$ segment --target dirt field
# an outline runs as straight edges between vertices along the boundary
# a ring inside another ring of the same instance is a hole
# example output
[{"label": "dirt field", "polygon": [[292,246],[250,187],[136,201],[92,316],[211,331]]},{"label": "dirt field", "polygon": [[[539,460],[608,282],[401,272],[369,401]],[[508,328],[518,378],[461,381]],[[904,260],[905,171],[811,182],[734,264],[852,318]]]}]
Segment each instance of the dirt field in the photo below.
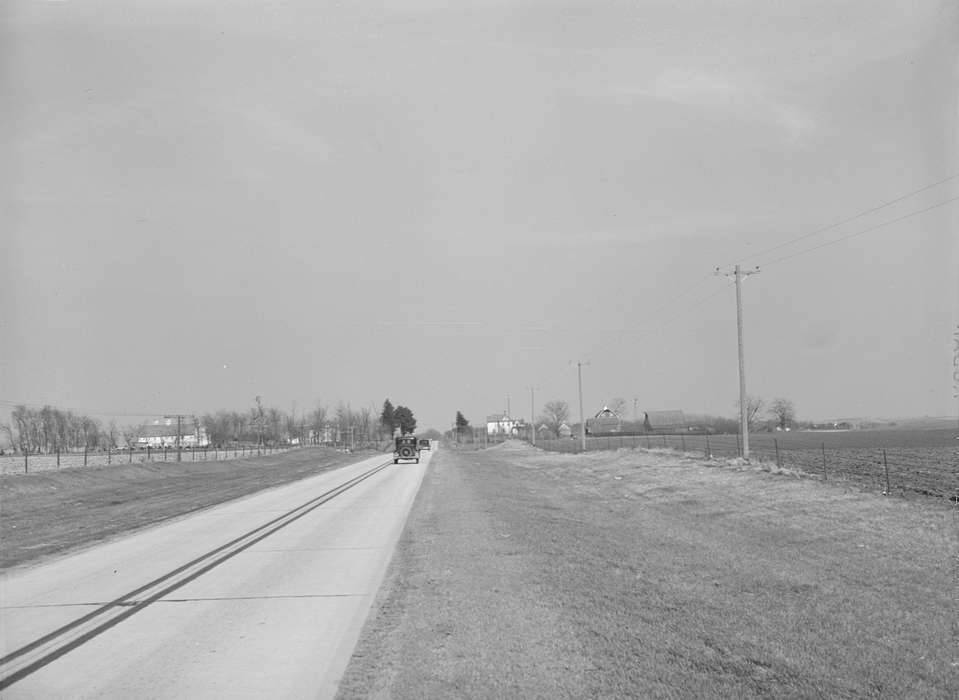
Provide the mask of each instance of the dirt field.
[{"label": "dirt field", "polygon": [[[887,490],[893,495],[909,498],[954,498],[959,496],[959,445],[956,428],[929,430],[902,430],[802,431],[783,433],[758,433],[750,436],[751,462],[767,466],[779,466],[812,478],[844,481],[865,491],[880,493]],[[709,455],[720,460],[739,455],[738,435],[612,436],[588,438],[588,451],[617,449],[622,447],[667,448],[696,457]],[[558,440],[545,443],[548,449],[564,452],[576,452],[581,448],[578,440]]]},{"label": "dirt field", "polygon": [[504,697],[712,697],[951,698],[959,695],[956,602],[958,578],[956,512],[946,500],[909,501],[865,494],[849,484],[825,483],[744,467],[722,466],[632,450],[576,455],[544,453],[510,444],[483,451],[440,451],[433,460],[387,578],[341,687],[341,698]]},{"label": "dirt field", "polygon": [[203,462],[161,462],[68,469],[0,477],[0,568],[28,563],[42,557],[63,553],[123,533],[267,488],[296,480],[361,459],[364,455],[343,453],[325,448],[303,448],[292,452],[235,460]]}]

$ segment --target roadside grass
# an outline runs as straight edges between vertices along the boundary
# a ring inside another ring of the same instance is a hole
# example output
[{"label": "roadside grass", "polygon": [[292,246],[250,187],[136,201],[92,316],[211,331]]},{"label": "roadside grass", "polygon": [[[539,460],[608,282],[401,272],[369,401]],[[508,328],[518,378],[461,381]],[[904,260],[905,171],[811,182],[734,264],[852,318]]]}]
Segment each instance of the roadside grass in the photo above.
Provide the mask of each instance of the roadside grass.
[{"label": "roadside grass", "polygon": [[956,513],[946,504],[882,498],[843,487],[745,467],[630,450],[580,455],[545,453],[511,444],[473,453],[440,452],[433,461],[387,581],[342,686],[342,697],[424,697],[442,694],[464,697],[955,697],[959,694],[956,601]]},{"label": "roadside grass", "polygon": [[364,455],[342,453],[331,449],[311,447],[262,457],[206,462],[160,462],[66,469],[0,477],[0,569],[31,563],[43,558],[64,553],[127,532],[275,486],[281,485],[356,461]]}]

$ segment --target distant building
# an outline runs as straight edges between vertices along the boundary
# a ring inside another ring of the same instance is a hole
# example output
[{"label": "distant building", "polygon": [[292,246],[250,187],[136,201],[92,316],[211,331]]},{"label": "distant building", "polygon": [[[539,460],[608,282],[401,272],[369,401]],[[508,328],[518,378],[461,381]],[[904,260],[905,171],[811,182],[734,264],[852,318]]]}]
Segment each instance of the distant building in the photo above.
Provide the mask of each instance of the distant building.
[{"label": "distant building", "polygon": [[[176,418],[163,418],[141,426],[140,434],[137,440],[137,447],[144,448],[148,447],[153,448],[176,447],[178,443],[178,427]],[[179,445],[184,448],[207,447],[210,443],[205,429],[194,419],[181,419],[179,429]]]},{"label": "distant building", "polygon": [[605,406],[592,418],[588,418],[586,422],[586,435],[602,435],[622,433],[622,419],[613,411]]},{"label": "distant building", "polygon": [[682,411],[678,410],[666,410],[662,411],[649,411],[645,413],[644,424],[645,433],[664,434],[674,434],[687,432],[687,426],[686,419]]},{"label": "distant building", "polygon": [[511,419],[505,411],[502,415],[491,415],[486,418],[487,432],[488,436],[517,436],[526,431],[526,423],[521,419]]},{"label": "distant building", "polygon": [[558,429],[558,433],[561,438],[568,438],[572,437],[572,429],[565,422],[560,425]]}]

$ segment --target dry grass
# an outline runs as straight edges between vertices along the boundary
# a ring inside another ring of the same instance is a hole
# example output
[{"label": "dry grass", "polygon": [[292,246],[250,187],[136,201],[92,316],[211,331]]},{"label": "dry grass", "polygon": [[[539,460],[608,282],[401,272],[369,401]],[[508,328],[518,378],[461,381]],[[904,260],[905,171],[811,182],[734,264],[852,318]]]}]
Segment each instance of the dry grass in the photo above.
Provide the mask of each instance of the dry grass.
[{"label": "dry grass", "polygon": [[475,453],[441,452],[433,461],[386,584],[342,686],[342,697],[956,697],[957,691],[955,520],[948,505],[893,500],[745,466],[706,464],[669,455],[632,452],[575,455],[548,454],[510,445]]},{"label": "dry grass", "polygon": [[125,532],[220,503],[270,487],[294,481],[357,460],[358,456],[323,448],[304,448],[299,450],[261,457],[209,462],[162,462],[68,469],[23,475],[11,475],[0,478],[0,568],[33,562],[44,557],[63,553]]}]

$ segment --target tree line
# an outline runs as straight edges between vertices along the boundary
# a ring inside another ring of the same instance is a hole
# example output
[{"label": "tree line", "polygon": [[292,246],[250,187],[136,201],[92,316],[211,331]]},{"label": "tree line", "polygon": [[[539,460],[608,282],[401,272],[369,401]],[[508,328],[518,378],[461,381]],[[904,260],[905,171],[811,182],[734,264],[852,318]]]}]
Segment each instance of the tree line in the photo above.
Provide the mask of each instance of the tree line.
[{"label": "tree line", "polygon": [[[755,431],[810,427],[811,423],[797,422],[795,405],[790,399],[779,397],[772,400],[768,405],[761,397],[747,396],[747,418],[749,431]],[[566,424],[572,429],[579,423],[569,424],[570,412],[568,403],[564,400],[554,399],[544,405],[533,429],[538,430],[540,426],[545,426],[552,437],[559,437],[561,425]],[[694,430],[715,433],[738,433],[740,428],[739,419],[708,415],[687,416],[687,426]],[[623,417],[627,410],[627,402],[623,398],[613,397],[604,405],[622,419],[623,430],[629,432],[642,432],[644,428],[643,422],[638,416],[632,422]],[[455,421],[455,433],[460,436],[470,434],[472,429],[468,421],[461,411],[457,411]],[[738,411],[739,401],[735,405]]]},{"label": "tree line", "polygon": [[[360,447],[380,442],[390,437],[398,428],[403,434],[412,433],[416,430],[416,420],[412,410],[404,406],[393,407],[389,399],[385,400],[381,415],[377,417],[372,406],[353,409],[349,403],[339,402],[334,408],[328,408],[318,401],[312,409],[299,413],[294,410],[285,412],[274,406],[266,406],[259,395],[247,410],[219,410],[182,421],[180,429],[183,435],[192,434],[202,427],[212,446],[222,447],[239,444],[255,445],[308,444],[350,444]],[[38,409],[19,404],[11,410],[11,422],[0,424],[0,435],[19,452],[46,453],[87,450],[92,451],[136,447],[148,423],[141,423],[120,427],[112,420],[106,425],[98,419],[49,406]]]},{"label": "tree line", "polygon": [[21,452],[45,453],[116,448],[122,439],[122,432],[113,420],[106,426],[98,419],[45,405],[39,409],[30,408],[25,405],[16,405],[11,412],[11,422],[0,424],[0,430],[8,443]]}]

